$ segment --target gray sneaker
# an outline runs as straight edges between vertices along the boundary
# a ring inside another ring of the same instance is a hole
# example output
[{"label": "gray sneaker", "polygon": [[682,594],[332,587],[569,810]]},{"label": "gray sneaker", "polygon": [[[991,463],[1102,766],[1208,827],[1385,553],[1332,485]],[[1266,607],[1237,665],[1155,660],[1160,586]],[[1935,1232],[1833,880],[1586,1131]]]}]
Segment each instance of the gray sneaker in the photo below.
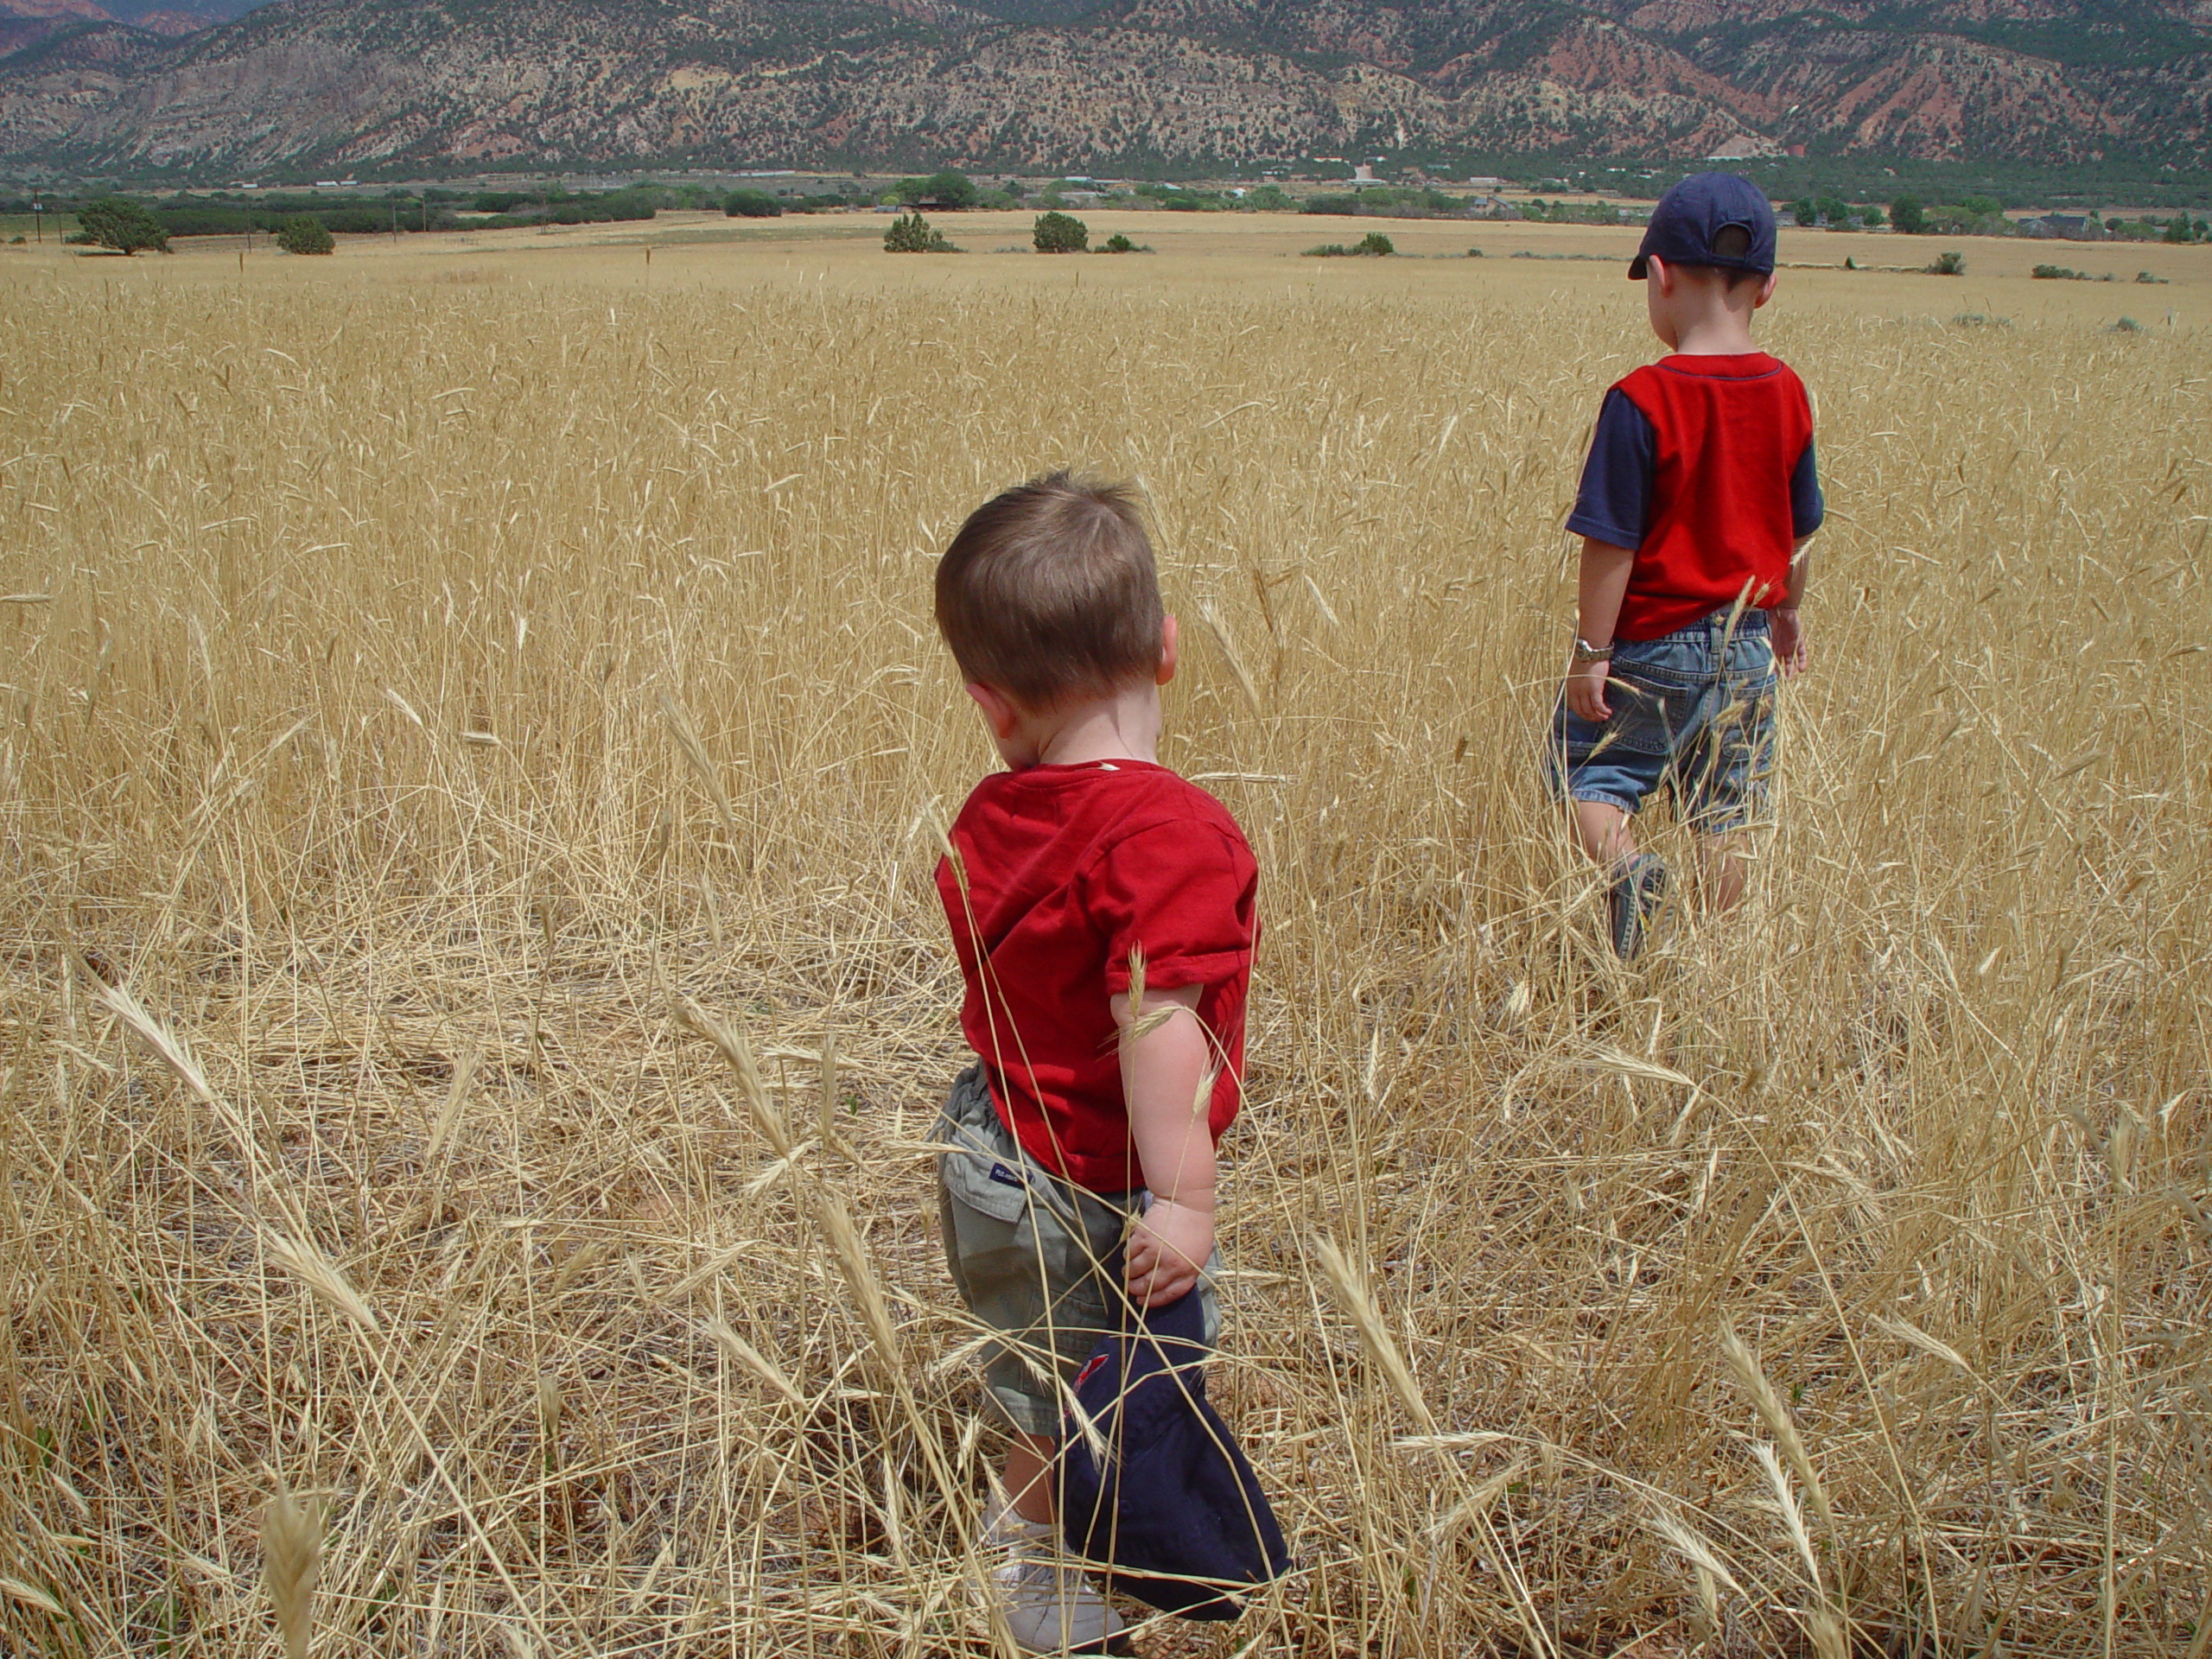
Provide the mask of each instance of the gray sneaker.
[{"label": "gray sneaker", "polygon": [[1127,1652],[1123,1623],[1079,1568],[1063,1563],[1056,1529],[1048,1524],[1026,1522],[1008,1507],[995,1507],[987,1517],[982,1548],[1005,1558],[989,1569],[988,1584],[1017,1646],[1026,1653],[1049,1655],[1098,1655]]},{"label": "gray sneaker", "polygon": [[1649,922],[1662,903],[1668,881],[1668,871],[1662,861],[1650,854],[1636,854],[1624,861],[1609,892],[1611,939],[1616,952],[1624,961],[1633,961],[1640,953],[1647,940]]}]

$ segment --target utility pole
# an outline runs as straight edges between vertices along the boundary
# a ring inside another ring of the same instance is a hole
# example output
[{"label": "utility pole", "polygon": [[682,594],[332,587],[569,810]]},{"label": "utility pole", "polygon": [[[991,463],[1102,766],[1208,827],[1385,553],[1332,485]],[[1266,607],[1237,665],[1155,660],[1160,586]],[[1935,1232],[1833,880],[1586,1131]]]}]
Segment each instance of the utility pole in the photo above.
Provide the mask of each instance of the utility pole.
[{"label": "utility pole", "polygon": [[42,245],[42,217],[43,212],[42,200],[35,198],[33,205],[35,219],[35,234],[37,242]]}]

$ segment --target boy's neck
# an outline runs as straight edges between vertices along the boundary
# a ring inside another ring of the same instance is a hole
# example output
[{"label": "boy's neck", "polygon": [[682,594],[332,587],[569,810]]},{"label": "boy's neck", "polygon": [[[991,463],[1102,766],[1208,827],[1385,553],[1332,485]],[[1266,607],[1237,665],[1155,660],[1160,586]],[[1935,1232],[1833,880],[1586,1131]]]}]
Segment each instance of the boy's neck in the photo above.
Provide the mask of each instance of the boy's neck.
[{"label": "boy's neck", "polygon": [[1738,280],[1719,270],[1697,266],[1669,266],[1656,256],[1650,261],[1646,296],[1650,324],[1661,340],[1677,354],[1696,356],[1732,356],[1755,353],[1758,349],[1752,337],[1752,318],[1774,292],[1775,278],[1770,272],[1762,280]]},{"label": "boy's neck", "polygon": [[1713,312],[1686,319],[1678,333],[1673,348],[1675,354],[1729,356],[1755,353],[1759,350],[1751,333],[1749,317],[1722,307]]},{"label": "boy's neck", "polygon": [[1077,700],[1043,715],[1021,714],[1014,731],[997,743],[1002,757],[1014,770],[1044,765],[1082,765],[1122,760],[1154,764],[1163,718],[1159,688],[1149,683],[1128,686],[1110,696]]}]

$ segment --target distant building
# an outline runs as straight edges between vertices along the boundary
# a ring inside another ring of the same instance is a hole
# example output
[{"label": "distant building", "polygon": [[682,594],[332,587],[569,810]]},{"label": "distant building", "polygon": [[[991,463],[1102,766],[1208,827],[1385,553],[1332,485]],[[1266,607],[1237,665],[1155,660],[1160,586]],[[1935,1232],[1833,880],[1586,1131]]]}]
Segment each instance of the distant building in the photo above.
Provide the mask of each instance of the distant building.
[{"label": "distant building", "polygon": [[1470,177],[1465,182],[1472,189],[1494,194],[1503,188],[1504,181],[1497,176],[1479,175]]},{"label": "distant building", "polygon": [[1467,216],[1473,219],[1493,220],[1518,220],[1524,217],[1522,210],[1518,207],[1505,201],[1493,194],[1471,202],[1466,210]]},{"label": "distant building", "polygon": [[1375,184],[1382,182],[1376,178],[1372,164],[1360,163],[1354,166],[1351,181],[1356,185],[1365,184]]}]

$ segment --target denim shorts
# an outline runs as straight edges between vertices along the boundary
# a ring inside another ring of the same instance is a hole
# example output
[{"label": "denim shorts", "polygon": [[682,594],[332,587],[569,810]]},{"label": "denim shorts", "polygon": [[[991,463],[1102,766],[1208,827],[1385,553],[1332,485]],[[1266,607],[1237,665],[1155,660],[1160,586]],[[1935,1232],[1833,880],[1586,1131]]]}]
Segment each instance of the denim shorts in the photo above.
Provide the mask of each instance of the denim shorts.
[{"label": "denim shorts", "polygon": [[1562,699],[1555,709],[1547,769],[1553,788],[1573,800],[1612,804],[1632,815],[1662,785],[1673,792],[1686,822],[1700,834],[1724,834],[1743,829],[1764,814],[1774,741],[1774,702],[1778,677],[1765,611],[1748,608],[1730,626],[1727,608],[1674,632],[1649,640],[1619,643],[1611,659],[1606,693],[1611,719],[1593,725],[1570,712]]},{"label": "denim shorts", "polygon": [[[1065,1391],[1102,1336],[1120,1328],[1122,1241],[1128,1224],[1149,1199],[1145,1190],[1096,1193],[1054,1176],[1026,1154],[1000,1120],[979,1063],[957,1077],[930,1138],[939,1145],[940,1216],[947,1263],[963,1304],[992,1336],[982,1355],[987,1397],[1004,1422],[1033,1436],[1058,1437]],[[1220,1269],[1217,1253],[1199,1279],[1205,1340],[1217,1341],[1220,1319],[1212,1276]]]}]

